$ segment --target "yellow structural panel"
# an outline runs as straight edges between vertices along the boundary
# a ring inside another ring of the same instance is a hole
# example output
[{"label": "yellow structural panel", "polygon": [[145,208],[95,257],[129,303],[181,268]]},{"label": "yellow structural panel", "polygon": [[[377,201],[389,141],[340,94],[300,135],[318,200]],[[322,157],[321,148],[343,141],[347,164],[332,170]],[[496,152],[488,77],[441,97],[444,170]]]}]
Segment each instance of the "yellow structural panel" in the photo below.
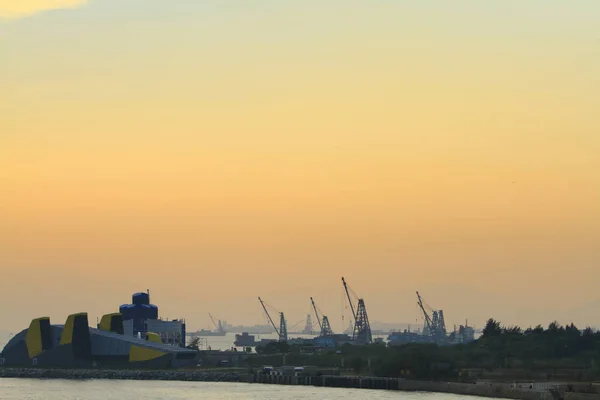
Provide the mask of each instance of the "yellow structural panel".
[{"label": "yellow structural panel", "polygon": [[60,340],[59,345],[66,345],[72,343],[75,318],[79,316],[86,316],[87,318],[87,313],[79,313],[75,314],[69,315],[63,329]]},{"label": "yellow structural panel", "polygon": [[121,315],[120,313],[113,313],[111,314],[107,314],[102,317],[99,325],[99,329],[105,331],[110,332],[111,328],[112,318]]},{"label": "yellow structural panel", "polygon": [[140,362],[153,360],[157,358],[161,357],[167,354],[167,353],[158,350],[132,345],[130,349],[129,356],[129,362]]},{"label": "yellow structural panel", "polygon": [[162,344],[162,341],[159,335],[155,333],[149,332],[147,332],[147,340],[151,342],[158,343]]},{"label": "yellow structural panel", "polygon": [[41,333],[41,321],[44,320],[50,321],[48,317],[43,317],[32,320],[26,334],[25,341],[28,352],[29,358],[31,359],[37,356],[43,352],[42,340]]}]

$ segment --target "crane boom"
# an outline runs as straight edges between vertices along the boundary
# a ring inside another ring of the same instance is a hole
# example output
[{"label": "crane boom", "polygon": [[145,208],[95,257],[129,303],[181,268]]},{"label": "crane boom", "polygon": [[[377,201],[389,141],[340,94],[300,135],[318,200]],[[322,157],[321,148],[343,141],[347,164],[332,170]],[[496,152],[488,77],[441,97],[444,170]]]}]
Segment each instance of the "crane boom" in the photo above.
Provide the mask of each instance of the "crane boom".
[{"label": "crane boom", "polygon": [[343,276],[342,279],[342,280],[345,291],[351,308],[352,314],[353,319],[356,320],[356,315],[353,303],[352,302],[347,284]]},{"label": "crane boom", "polygon": [[208,313],[209,316],[213,324],[217,330],[219,330],[219,326],[216,322],[215,320],[211,314],[212,313]]},{"label": "crane boom", "polygon": [[280,333],[270,315],[264,303],[260,297],[258,297],[258,299],[263,309],[266,314],[268,319],[273,327],[278,336],[280,336]]},{"label": "crane boom", "polygon": [[342,280],[345,291],[348,298],[353,316],[354,322],[352,337],[352,341],[362,345],[372,343],[372,334],[368,317],[364,299],[358,298],[357,308],[355,309],[350,296],[350,290],[344,278],[342,276]]},{"label": "crane boom", "polygon": [[310,297],[311,302],[319,325],[319,327],[322,331],[322,324],[321,319],[318,312],[314,301],[312,297]]},{"label": "crane boom", "polygon": [[424,307],[422,299],[418,291],[416,292],[418,299],[418,304],[422,311],[424,315],[426,324],[431,336],[433,333],[433,322]]},{"label": "crane boom", "polygon": [[315,303],[312,297],[310,299],[314,310],[316,315],[320,330],[320,336],[323,337],[333,335],[333,332],[331,327],[329,321],[328,317],[325,315],[319,316],[319,313]]}]

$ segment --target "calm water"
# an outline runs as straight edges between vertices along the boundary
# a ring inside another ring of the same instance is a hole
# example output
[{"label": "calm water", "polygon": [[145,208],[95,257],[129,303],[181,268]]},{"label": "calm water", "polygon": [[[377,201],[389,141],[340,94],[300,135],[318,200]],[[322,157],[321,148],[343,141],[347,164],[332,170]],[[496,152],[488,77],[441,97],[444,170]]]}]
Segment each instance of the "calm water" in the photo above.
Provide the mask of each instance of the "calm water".
[{"label": "calm water", "polygon": [[208,400],[238,399],[243,400],[286,400],[290,399],[307,400],[337,400],[386,400],[391,399],[414,400],[463,400],[467,397],[444,394],[411,393],[323,388],[283,386],[254,384],[165,382],[107,381],[98,380],[94,381],[33,380],[23,379],[0,379],[0,399],[5,400],[189,400],[197,399]]}]

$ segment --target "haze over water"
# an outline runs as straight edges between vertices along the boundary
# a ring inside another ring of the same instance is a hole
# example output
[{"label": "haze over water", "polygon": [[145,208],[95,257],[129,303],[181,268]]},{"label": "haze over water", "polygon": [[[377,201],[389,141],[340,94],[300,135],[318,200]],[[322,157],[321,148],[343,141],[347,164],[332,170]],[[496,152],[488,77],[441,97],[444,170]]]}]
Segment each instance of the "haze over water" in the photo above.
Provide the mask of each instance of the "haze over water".
[{"label": "haze over water", "polygon": [[18,332],[35,317],[50,316],[53,323],[63,323],[69,313],[89,311],[90,322],[130,301],[131,293],[150,289],[163,317],[187,319],[190,330],[211,326],[206,312],[234,324],[265,323],[257,296],[285,312],[290,322],[302,320],[310,310],[309,295],[328,314],[335,330],[343,331],[340,276],[344,276],[357,294],[364,297],[371,320],[412,323],[417,319],[415,291],[419,290],[431,306],[444,309],[448,326],[468,321],[480,327],[488,317],[526,326],[553,321],[599,326],[600,234],[600,4],[597,0],[411,1],[359,0],[302,1],[164,0],[0,0],[0,330]]}]

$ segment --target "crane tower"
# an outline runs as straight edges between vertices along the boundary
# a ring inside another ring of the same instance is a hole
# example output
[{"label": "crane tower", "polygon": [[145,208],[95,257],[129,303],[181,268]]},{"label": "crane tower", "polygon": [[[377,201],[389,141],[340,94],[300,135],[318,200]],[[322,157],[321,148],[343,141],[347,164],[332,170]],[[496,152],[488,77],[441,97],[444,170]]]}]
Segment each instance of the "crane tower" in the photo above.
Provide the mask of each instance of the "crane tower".
[{"label": "crane tower", "polygon": [[278,329],[270,315],[267,309],[265,304],[259,296],[258,299],[269,321],[273,327],[278,336],[279,342],[287,342],[288,338],[286,321],[283,312],[279,312],[280,318],[279,329]]},{"label": "crane tower", "polygon": [[312,319],[310,314],[307,314],[305,327],[302,333],[307,334],[313,334],[313,326]]},{"label": "crane tower", "polygon": [[372,343],[372,334],[364,299],[360,298],[358,300],[357,308],[355,309],[350,295],[350,291],[344,278],[342,276],[342,281],[350,306],[354,320],[354,324],[352,338],[355,343],[360,344],[368,344]]},{"label": "crane tower", "polygon": [[333,335],[333,332],[329,322],[329,320],[327,316],[323,315],[322,318],[319,316],[319,312],[314,301],[312,297],[310,298],[320,329],[320,337],[324,337],[328,336]]},{"label": "crane tower", "polygon": [[[423,300],[419,293],[420,292],[416,292],[418,300],[417,304],[418,304],[423,313],[425,321],[425,326],[423,331],[424,335],[433,337],[436,342],[441,342],[447,339],[447,332],[444,317],[443,310],[434,310],[423,302]],[[428,313],[426,308],[429,308],[432,312],[432,318]]]}]

